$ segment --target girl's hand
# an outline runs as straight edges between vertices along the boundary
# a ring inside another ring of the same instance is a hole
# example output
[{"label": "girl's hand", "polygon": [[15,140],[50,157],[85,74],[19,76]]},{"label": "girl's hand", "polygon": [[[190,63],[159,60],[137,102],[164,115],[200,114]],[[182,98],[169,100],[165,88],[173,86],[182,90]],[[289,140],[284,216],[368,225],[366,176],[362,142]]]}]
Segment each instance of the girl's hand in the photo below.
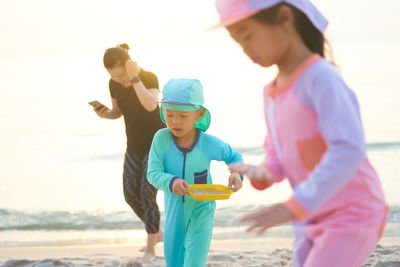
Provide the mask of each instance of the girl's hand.
[{"label": "girl's hand", "polygon": [[263,167],[247,164],[241,163],[243,164],[234,164],[229,166],[229,170],[233,172],[237,172],[242,175],[245,175],[250,181],[253,187],[254,187],[259,190],[262,190],[272,185],[273,182],[272,177],[269,171]]},{"label": "girl's hand", "polygon": [[184,179],[178,178],[173,182],[172,189],[173,193],[174,193],[179,196],[182,196],[186,194],[190,189],[187,183]]},{"label": "girl's hand", "polygon": [[257,234],[261,234],[271,227],[276,225],[294,220],[293,214],[282,204],[276,204],[271,206],[260,209],[256,212],[250,213],[240,218],[239,222],[243,223],[250,222],[251,226],[245,230],[246,232],[250,232],[258,228],[259,228]]},{"label": "girl's hand", "polygon": [[268,180],[272,179],[271,175],[268,170],[262,167],[256,166],[250,164],[246,164],[242,163],[243,164],[233,164],[229,166],[229,170],[232,172],[238,172],[239,174],[247,176],[249,179],[254,180]]},{"label": "girl's hand", "polygon": [[139,75],[140,71],[140,67],[138,66],[137,62],[134,61],[130,59],[125,62],[125,67],[127,75],[129,79],[130,80],[131,80],[135,77]]},{"label": "girl's hand", "polygon": [[235,192],[242,188],[242,182],[240,178],[240,176],[237,172],[233,172],[229,177],[229,181],[228,188]]}]

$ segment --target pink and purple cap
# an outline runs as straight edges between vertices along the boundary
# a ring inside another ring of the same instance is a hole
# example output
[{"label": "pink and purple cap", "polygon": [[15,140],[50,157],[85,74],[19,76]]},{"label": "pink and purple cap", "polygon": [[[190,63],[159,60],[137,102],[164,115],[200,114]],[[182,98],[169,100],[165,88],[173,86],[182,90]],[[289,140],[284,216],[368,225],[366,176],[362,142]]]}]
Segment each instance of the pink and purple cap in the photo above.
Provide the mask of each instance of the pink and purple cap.
[{"label": "pink and purple cap", "polygon": [[220,22],[212,28],[223,27],[231,25],[244,19],[248,18],[262,10],[270,8],[280,3],[286,3],[293,6],[298,9],[305,14],[314,26],[321,32],[325,30],[328,24],[327,20],[317,8],[308,0],[216,0],[215,5],[220,17]]}]

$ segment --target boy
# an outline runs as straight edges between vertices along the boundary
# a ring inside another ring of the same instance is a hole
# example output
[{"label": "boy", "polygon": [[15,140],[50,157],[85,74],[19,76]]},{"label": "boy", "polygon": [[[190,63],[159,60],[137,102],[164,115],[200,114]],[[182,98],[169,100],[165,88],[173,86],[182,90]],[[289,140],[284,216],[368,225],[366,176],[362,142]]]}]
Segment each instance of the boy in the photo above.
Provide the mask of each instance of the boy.
[{"label": "boy", "polygon": [[[211,117],[209,111],[203,107],[203,91],[200,81],[192,79],[172,79],[164,86],[160,112],[161,120],[169,127],[158,131],[154,137],[150,151],[147,179],[155,187],[164,191],[165,211],[164,240],[164,254],[167,267],[196,266],[204,267],[211,241],[215,205],[215,201],[198,201],[184,195],[190,190],[188,184],[212,184],[210,173],[210,164],[211,160],[225,161],[227,165],[242,162],[242,157],[227,144],[215,137],[205,133],[209,126]],[[228,187],[236,192],[242,187],[242,177],[237,173],[232,173],[229,177]]]}]

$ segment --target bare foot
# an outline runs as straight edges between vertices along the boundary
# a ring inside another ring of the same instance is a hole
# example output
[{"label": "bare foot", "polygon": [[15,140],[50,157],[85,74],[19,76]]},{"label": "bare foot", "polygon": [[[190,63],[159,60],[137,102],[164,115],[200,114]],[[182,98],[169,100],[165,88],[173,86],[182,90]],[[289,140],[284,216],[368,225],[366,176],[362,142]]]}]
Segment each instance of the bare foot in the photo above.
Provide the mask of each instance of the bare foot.
[{"label": "bare foot", "polygon": [[157,236],[156,243],[163,242],[163,230],[162,232],[161,228],[157,234]]},{"label": "bare foot", "polygon": [[151,251],[151,247],[153,247],[158,243],[163,241],[163,232],[160,228],[159,232],[158,232],[154,234],[148,234],[147,245],[149,246],[144,246],[139,249],[140,252],[148,252],[149,248]]},{"label": "bare foot", "polygon": [[143,264],[149,263],[155,260],[156,258],[156,256],[154,254],[146,252],[145,254],[144,252],[144,254],[140,260],[140,263],[145,263]]}]

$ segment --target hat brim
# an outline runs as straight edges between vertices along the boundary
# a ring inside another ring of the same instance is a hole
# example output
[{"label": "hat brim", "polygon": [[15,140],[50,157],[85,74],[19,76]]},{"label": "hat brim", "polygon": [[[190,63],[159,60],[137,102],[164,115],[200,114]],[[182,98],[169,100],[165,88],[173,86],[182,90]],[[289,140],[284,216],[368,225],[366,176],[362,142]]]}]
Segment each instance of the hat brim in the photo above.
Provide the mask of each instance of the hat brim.
[{"label": "hat brim", "polygon": [[[200,108],[204,108],[205,111],[203,117],[199,120],[197,120],[195,124],[195,128],[200,130],[204,132],[209,128],[211,121],[211,115],[208,109],[207,109],[203,107]],[[164,112],[163,108],[160,108],[160,117],[163,123],[166,124],[166,121]],[[192,110],[179,110],[187,112],[190,111],[194,111]],[[174,110],[176,110],[175,108]]]},{"label": "hat brim", "polygon": [[240,16],[235,17],[227,20],[221,21],[217,24],[206,29],[206,31],[210,31],[218,28],[225,27],[232,25],[240,21],[250,17],[260,11],[258,8],[257,10],[253,10],[240,15]]},{"label": "hat brim", "polygon": [[254,1],[252,9],[244,11],[242,14],[238,14],[234,16],[227,19],[223,19],[216,25],[210,27],[205,31],[209,31],[221,27],[226,27],[252,16],[262,10],[267,9],[273,6],[283,2],[288,4],[300,10],[303,14],[307,16],[311,23],[322,33],[324,32],[328,25],[328,21],[318,9],[308,0],[260,0],[258,1]]}]

